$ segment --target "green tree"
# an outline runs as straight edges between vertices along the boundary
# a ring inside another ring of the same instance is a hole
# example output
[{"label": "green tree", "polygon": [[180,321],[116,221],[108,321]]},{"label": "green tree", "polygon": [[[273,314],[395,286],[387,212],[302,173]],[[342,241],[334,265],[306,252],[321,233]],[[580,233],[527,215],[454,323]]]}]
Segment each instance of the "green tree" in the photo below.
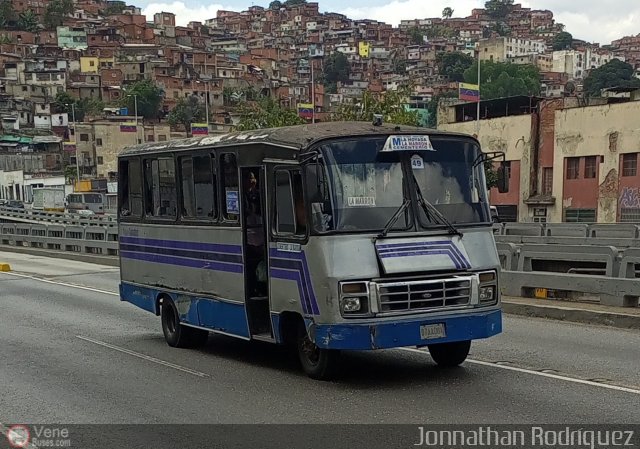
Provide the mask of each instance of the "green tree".
[{"label": "green tree", "polygon": [[62,25],[65,17],[74,12],[73,0],[51,0],[46,7],[43,21],[46,29],[54,29],[57,27]]},{"label": "green tree", "polygon": [[[539,95],[541,87],[540,76],[538,68],[532,65],[524,65],[487,61],[481,62],[481,80],[480,93],[482,100],[487,100],[519,95]],[[466,83],[474,84],[478,84],[477,73],[477,61],[464,72],[464,79]]]},{"label": "green tree", "polygon": [[499,36],[509,36],[511,33],[511,29],[505,22],[501,21],[497,21],[492,27],[492,30],[496,32]]},{"label": "green tree", "polygon": [[295,110],[282,108],[278,102],[271,97],[262,97],[254,102],[246,102],[241,104],[239,108],[240,120],[237,126],[237,130],[243,131],[257,129],[271,128],[295,125],[304,124],[305,120],[300,117]]},{"label": "green tree", "polygon": [[448,98],[456,98],[458,93],[449,91],[441,94],[434,95],[431,99],[427,105],[428,119],[427,126],[434,129],[437,128],[438,106],[441,99]]},{"label": "green tree", "polygon": [[451,7],[445,7],[444,10],[443,8],[442,17],[446,19],[450,19],[453,15],[454,11]]},{"label": "green tree", "polygon": [[122,105],[128,108],[130,114],[135,112],[135,101],[137,98],[137,111],[139,115],[147,119],[157,119],[160,115],[161,109],[164,98],[164,91],[150,80],[141,80],[129,85],[125,87],[122,101]]},{"label": "green tree", "polygon": [[270,3],[268,8],[272,10],[277,10],[283,7],[283,5],[281,1],[279,0],[274,0]]},{"label": "green tree", "polygon": [[406,74],[407,70],[407,61],[403,59],[398,58],[392,61],[392,69],[394,73],[402,75]]},{"label": "green tree", "polygon": [[436,61],[440,74],[448,77],[450,81],[460,82],[464,81],[464,73],[468,68],[472,66],[474,62],[474,58],[466,54],[459,52],[442,52],[437,54]]},{"label": "green tree", "polygon": [[70,105],[72,104],[76,105],[77,99],[72,97],[68,92],[64,91],[57,94],[54,101],[54,112],[59,113],[67,113],[71,114],[72,110]]},{"label": "green tree", "polygon": [[457,31],[447,26],[439,25],[434,25],[428,28],[427,28],[424,34],[430,39],[443,38],[451,38],[455,37],[458,33]]},{"label": "green tree", "polygon": [[34,33],[39,30],[39,22],[38,18],[35,13],[31,10],[27,10],[19,14],[18,21],[18,25],[19,29],[29,32]]},{"label": "green tree", "polygon": [[76,166],[74,165],[67,165],[64,170],[64,174],[66,182],[69,184],[74,183],[77,178],[77,173]]},{"label": "green tree", "polygon": [[512,8],[514,0],[488,0],[485,4],[485,9],[487,13],[491,18],[496,19],[505,19],[508,15]]},{"label": "green tree", "polygon": [[424,40],[425,32],[419,28],[415,27],[412,27],[408,29],[408,35],[410,39],[411,44],[414,45],[420,45],[424,43]]},{"label": "green tree", "polygon": [[304,4],[306,3],[306,0],[287,0],[284,2],[284,6],[294,6]]},{"label": "green tree", "polygon": [[107,3],[107,7],[103,10],[103,14],[107,16],[121,14],[126,7],[126,3],[123,1],[110,1]]},{"label": "green tree", "polygon": [[589,74],[584,81],[584,92],[591,97],[600,97],[602,89],[614,87],[635,88],[640,88],[640,79],[635,78],[634,73],[634,68],[629,64],[618,59],[617,58],[598,68],[591,70]]},{"label": "green tree", "polygon": [[195,96],[192,96],[188,98],[183,98],[179,100],[174,108],[170,112],[167,119],[172,126],[183,125],[188,134],[192,123],[196,123],[203,120],[206,120],[206,112],[204,104]]},{"label": "green tree", "polygon": [[564,31],[559,33],[555,36],[553,42],[553,50],[558,51],[572,48],[573,40],[573,36],[569,33]]},{"label": "green tree", "polygon": [[417,112],[408,110],[407,105],[407,101],[410,95],[410,88],[403,88],[396,91],[387,91],[377,98],[371,92],[366,91],[360,101],[341,105],[333,116],[334,120],[345,121],[373,121],[374,114],[382,114],[384,122],[402,125],[419,126],[419,116]]},{"label": "green tree", "polygon": [[76,121],[84,121],[87,115],[102,115],[105,105],[103,101],[99,99],[95,98],[83,98],[78,100],[76,104]]},{"label": "green tree", "polygon": [[324,85],[327,89],[328,92],[335,92],[337,83],[340,82],[345,82],[349,80],[350,72],[350,64],[347,57],[342,52],[335,51],[326,58],[324,65],[324,68],[322,76]]},{"label": "green tree", "polygon": [[87,115],[98,115],[102,113],[105,106],[101,100],[96,98],[86,98],[78,99],[73,97],[66,92],[61,92],[56,95],[53,105],[54,111],[58,113],[67,113],[69,116],[69,120],[73,120],[73,115],[75,111],[75,119],[78,123],[84,121]]},{"label": "green tree", "polygon": [[0,0],[0,27],[4,28],[8,26],[16,20],[16,15],[11,0]]}]

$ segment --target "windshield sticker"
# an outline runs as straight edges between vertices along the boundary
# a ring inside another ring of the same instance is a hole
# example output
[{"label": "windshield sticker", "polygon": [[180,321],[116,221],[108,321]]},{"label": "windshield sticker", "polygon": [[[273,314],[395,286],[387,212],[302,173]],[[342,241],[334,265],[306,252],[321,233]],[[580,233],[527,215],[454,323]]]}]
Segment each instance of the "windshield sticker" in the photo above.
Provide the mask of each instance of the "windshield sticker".
[{"label": "windshield sticker", "polygon": [[417,170],[423,170],[424,168],[424,162],[421,156],[416,154],[411,157],[411,165],[412,169]]},{"label": "windshield sticker", "polygon": [[393,135],[388,137],[388,138],[382,151],[435,151],[428,135]]},{"label": "windshield sticker", "polygon": [[238,190],[227,190],[226,193],[226,203],[227,213],[232,214],[239,214],[240,210],[239,211]]},{"label": "windshield sticker", "polygon": [[351,207],[375,207],[375,197],[366,197],[362,196],[360,197],[348,197],[348,206]]}]

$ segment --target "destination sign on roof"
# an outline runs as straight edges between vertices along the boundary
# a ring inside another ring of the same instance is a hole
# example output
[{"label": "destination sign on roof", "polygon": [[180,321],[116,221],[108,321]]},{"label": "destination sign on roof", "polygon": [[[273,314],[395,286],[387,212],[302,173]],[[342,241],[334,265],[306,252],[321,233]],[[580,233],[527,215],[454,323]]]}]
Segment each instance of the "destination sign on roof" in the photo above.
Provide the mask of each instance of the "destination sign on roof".
[{"label": "destination sign on roof", "polygon": [[388,138],[382,151],[435,151],[432,145],[428,135],[390,135]]}]

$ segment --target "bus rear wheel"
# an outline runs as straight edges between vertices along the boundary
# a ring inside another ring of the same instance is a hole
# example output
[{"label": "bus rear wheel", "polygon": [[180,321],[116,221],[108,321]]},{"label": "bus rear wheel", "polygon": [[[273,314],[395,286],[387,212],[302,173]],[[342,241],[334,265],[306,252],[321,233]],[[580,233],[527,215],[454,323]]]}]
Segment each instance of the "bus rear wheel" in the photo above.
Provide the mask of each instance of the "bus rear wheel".
[{"label": "bus rear wheel", "polygon": [[163,333],[166,341],[169,346],[179,348],[192,348],[199,347],[205,344],[208,338],[209,331],[193,328],[181,324],[177,309],[173,301],[169,298],[164,298],[161,307],[161,318]]},{"label": "bus rear wheel", "polygon": [[339,351],[319,348],[309,336],[303,322],[301,322],[298,329],[297,340],[297,350],[300,361],[304,371],[309,377],[318,380],[330,380],[334,375],[337,369]]},{"label": "bus rear wheel", "polygon": [[448,368],[457,367],[465,361],[470,351],[471,341],[460,341],[462,342],[457,342],[429,345],[428,348],[432,358],[440,367]]}]

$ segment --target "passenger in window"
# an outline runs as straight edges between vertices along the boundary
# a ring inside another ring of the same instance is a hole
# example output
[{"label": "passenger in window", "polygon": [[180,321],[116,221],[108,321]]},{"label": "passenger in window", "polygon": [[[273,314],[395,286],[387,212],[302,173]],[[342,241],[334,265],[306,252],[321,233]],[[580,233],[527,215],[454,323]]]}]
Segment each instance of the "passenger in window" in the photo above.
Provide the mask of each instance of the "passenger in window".
[{"label": "passenger in window", "polygon": [[247,258],[246,263],[250,292],[251,297],[257,297],[266,296],[266,278],[262,275],[267,271],[263,268],[266,266],[265,257],[265,240],[264,223],[261,214],[261,201],[259,189],[257,187],[257,179],[254,173],[250,172],[245,182],[245,220],[247,244]]}]

